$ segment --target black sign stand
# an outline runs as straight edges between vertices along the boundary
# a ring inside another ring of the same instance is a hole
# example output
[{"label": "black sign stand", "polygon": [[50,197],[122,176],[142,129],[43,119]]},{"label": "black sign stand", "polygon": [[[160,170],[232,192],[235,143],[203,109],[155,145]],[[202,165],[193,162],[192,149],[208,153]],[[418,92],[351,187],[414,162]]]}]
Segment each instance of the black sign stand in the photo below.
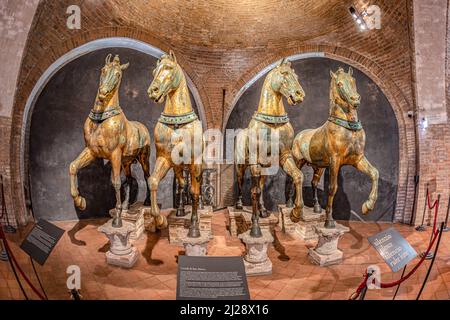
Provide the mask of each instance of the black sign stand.
[{"label": "black sign stand", "polygon": [[[424,259],[428,260],[433,259],[435,254],[434,252],[430,250],[426,256],[426,258]],[[434,227],[435,227],[433,224],[433,229],[430,236],[430,240],[429,243],[431,244],[433,237],[434,231]],[[438,203],[439,205],[440,198],[440,194],[438,194],[437,204]],[[424,257],[423,256],[425,253],[426,252],[422,252],[420,255],[420,257]]]}]

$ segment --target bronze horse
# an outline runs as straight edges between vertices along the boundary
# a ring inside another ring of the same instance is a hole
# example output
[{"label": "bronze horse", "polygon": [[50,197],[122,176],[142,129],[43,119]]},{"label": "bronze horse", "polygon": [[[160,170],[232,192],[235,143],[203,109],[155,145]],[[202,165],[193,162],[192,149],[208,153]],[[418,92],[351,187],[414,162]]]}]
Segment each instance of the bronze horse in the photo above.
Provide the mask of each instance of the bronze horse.
[{"label": "bronze horse", "polygon": [[379,174],[377,169],[373,167],[364,155],[365,141],[365,133],[358,118],[357,110],[360,105],[361,98],[357,91],[355,80],[352,76],[353,72],[351,66],[347,73],[340,67],[336,73],[330,72],[331,77],[330,90],[330,108],[328,121],[319,128],[303,130],[295,137],[292,152],[297,164],[300,169],[307,163],[311,165],[314,171],[312,182],[315,212],[320,212],[320,207],[317,195],[317,185],[326,167],[330,168],[330,182],[326,213],[325,227],[334,229],[335,225],[332,215],[333,200],[336,193],[338,185],[337,181],[340,168],[344,165],[350,165],[370,176],[373,183],[369,197],[362,206],[362,213],[366,214],[373,209],[377,199]]},{"label": "bronze horse", "polygon": [[291,151],[295,131],[290,123],[284,107],[283,96],[287,99],[288,105],[295,105],[303,101],[305,94],[289,61],[283,59],[279,65],[269,72],[265,79],[261,93],[258,108],[247,128],[238,133],[235,144],[235,159],[237,175],[238,197],[236,204],[236,209],[242,209],[242,186],[246,168],[250,167],[253,183],[252,194],[253,212],[258,211],[261,217],[267,216],[262,199],[261,194],[264,184],[264,175],[261,175],[262,168],[268,164],[261,164],[260,158],[255,162],[249,161],[252,156],[252,146],[257,146],[253,150],[262,150],[267,147],[270,137],[260,135],[259,132],[278,133],[279,146],[278,153],[279,163],[285,172],[293,178],[297,193],[292,214],[300,217],[302,213],[303,203],[301,191],[303,176],[300,170],[296,166]]},{"label": "bronze horse", "polygon": [[[79,193],[77,179],[77,171],[99,158],[110,160],[112,171],[111,178],[116,197],[116,214],[113,220],[113,226],[118,227],[122,226],[121,217],[122,209],[128,210],[131,180],[131,163],[138,161],[143,169],[145,178],[149,177],[150,136],[146,127],[137,121],[128,121],[119,104],[119,89],[123,70],[128,69],[129,63],[121,65],[118,54],[111,62],[112,55],[110,53],[105,60],[105,64],[101,71],[100,82],[94,106],[84,124],[84,138],[86,147],[70,165],[71,194],[76,207],[82,210],[86,209],[86,201]],[[126,177],[125,198],[123,204],[121,200],[121,180],[120,175],[122,167]],[[149,190],[147,185],[146,205],[150,205]]]},{"label": "bronze horse", "polygon": [[[156,162],[153,173],[149,179],[149,183],[151,193],[152,211],[159,215],[159,208],[157,204],[157,192],[159,183],[165,176],[171,167],[173,169],[178,183],[179,193],[183,190],[186,182],[183,176],[183,169],[188,168],[191,178],[191,186],[190,191],[192,198],[192,208],[191,225],[189,231],[189,237],[200,237],[198,217],[197,215],[202,177],[203,135],[202,125],[192,107],[184,72],[177,62],[174,54],[171,50],[169,55],[164,55],[158,60],[157,65],[153,72],[154,78],[148,89],[149,98],[160,104],[166,100],[164,109],[154,130],[154,134],[156,146]],[[177,211],[177,215],[184,215],[184,203],[180,195]],[[161,216],[163,224],[167,224],[166,218]]]}]

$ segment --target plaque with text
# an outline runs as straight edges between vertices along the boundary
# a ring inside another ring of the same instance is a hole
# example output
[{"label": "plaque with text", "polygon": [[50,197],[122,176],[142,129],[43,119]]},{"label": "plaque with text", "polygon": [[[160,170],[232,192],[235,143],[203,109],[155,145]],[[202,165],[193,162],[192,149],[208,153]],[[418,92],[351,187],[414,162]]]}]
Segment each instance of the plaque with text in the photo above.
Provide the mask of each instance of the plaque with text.
[{"label": "plaque with text", "polygon": [[250,299],[245,269],[242,257],[201,257],[179,256],[178,261],[177,294],[177,300],[248,300]]},{"label": "plaque with text", "polygon": [[24,240],[21,245],[21,249],[27,253],[30,257],[41,265],[43,265],[62,236],[65,231],[51,223],[41,218]]},{"label": "plaque with text", "polygon": [[417,256],[417,252],[413,249],[406,239],[394,228],[392,227],[388,229],[368,238],[368,239],[371,244],[378,252],[389,266],[393,272],[397,272],[401,269],[413,259]]}]

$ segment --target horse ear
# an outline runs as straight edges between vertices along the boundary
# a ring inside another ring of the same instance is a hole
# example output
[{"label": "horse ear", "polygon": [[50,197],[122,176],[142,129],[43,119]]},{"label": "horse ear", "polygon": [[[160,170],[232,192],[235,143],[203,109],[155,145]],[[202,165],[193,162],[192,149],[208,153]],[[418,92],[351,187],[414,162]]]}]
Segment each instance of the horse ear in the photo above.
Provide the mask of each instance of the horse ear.
[{"label": "horse ear", "polygon": [[279,65],[280,66],[286,63],[286,61],[287,61],[285,57],[283,58],[282,59]]},{"label": "horse ear", "polygon": [[330,75],[332,79],[336,79],[337,77],[335,73],[334,74],[332,70],[330,70]]},{"label": "horse ear", "polygon": [[122,64],[120,67],[122,71],[127,69],[128,68],[130,63],[129,62],[125,64]]},{"label": "horse ear", "polygon": [[171,49],[169,53],[171,58],[173,62],[177,63],[176,57],[173,51]]},{"label": "horse ear", "polygon": [[348,72],[348,73],[351,77],[353,75],[353,71],[352,67],[349,67]]},{"label": "horse ear", "polygon": [[105,64],[109,64],[111,61],[112,54],[108,54],[105,60]]}]

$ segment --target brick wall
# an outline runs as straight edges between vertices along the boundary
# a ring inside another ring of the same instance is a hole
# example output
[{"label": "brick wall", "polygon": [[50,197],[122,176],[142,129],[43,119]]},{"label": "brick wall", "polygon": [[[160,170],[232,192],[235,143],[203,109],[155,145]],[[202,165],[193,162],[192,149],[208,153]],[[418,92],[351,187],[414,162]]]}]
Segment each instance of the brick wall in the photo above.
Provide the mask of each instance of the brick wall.
[{"label": "brick wall", "polygon": [[[247,1],[231,4],[226,0],[204,1],[129,1],[121,0],[87,1],[66,0],[58,1],[44,0],[39,3],[22,60],[10,123],[11,139],[2,140],[1,151],[6,163],[11,165],[11,202],[18,217],[24,217],[22,180],[19,165],[23,113],[27,98],[36,82],[46,69],[58,58],[75,47],[99,38],[115,36],[129,37],[149,43],[166,51],[173,49],[177,55],[178,60],[197,88],[205,109],[208,127],[221,128],[224,120],[221,114],[229,114],[235,95],[241,87],[261,69],[284,56],[305,52],[325,52],[326,56],[340,60],[357,67],[368,74],[381,88],[393,107],[399,124],[400,149],[400,173],[396,220],[409,222],[413,202],[416,146],[413,121],[407,117],[407,112],[413,110],[416,100],[414,87],[414,46],[410,44],[414,38],[412,14],[413,10],[413,0],[373,0],[368,4],[378,4],[382,13],[382,29],[359,33],[347,10],[350,3],[356,3],[357,8],[362,8],[367,1],[318,0],[312,1]],[[81,30],[70,30],[66,27],[67,7],[78,2],[81,8],[82,18]],[[421,172],[434,167],[421,154]],[[443,137],[437,134],[425,141],[429,141],[444,142]],[[448,178],[450,174],[442,169],[442,174]],[[225,103],[221,100],[225,88]],[[450,161],[443,159],[443,166]]]}]

